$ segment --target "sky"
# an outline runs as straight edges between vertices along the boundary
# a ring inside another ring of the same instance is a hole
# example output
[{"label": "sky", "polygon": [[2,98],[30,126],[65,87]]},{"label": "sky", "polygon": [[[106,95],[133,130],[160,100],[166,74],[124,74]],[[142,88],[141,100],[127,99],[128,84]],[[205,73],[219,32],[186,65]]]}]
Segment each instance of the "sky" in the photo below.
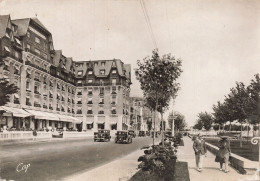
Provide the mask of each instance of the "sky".
[{"label": "sky", "polygon": [[[169,110],[163,115],[166,119],[170,111],[178,111],[184,115],[189,126],[193,125],[197,119],[198,113],[206,111],[212,112],[212,106],[219,101],[223,101],[225,95],[229,93],[230,88],[234,87],[236,81],[244,82],[247,86],[255,74],[260,72],[260,1],[254,0],[171,0],[144,0],[154,37],[160,55],[169,53],[183,61],[183,72],[178,81],[182,87],[177,97],[171,104]],[[65,56],[72,57],[76,61],[110,59],[117,58],[132,66],[132,75],[131,96],[142,96],[139,83],[135,77],[133,69],[137,68],[136,61],[150,55],[155,46],[142,9],[141,0],[24,0],[0,0],[0,15],[10,14],[12,19],[28,18],[36,16],[47,28],[52,34],[54,42],[54,48],[62,51]]]}]

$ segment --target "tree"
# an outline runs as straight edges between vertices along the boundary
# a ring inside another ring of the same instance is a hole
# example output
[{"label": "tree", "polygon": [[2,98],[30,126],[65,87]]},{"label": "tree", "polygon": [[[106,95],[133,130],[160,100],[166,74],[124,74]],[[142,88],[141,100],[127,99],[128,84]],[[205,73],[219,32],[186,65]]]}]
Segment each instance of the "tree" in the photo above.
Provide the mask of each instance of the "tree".
[{"label": "tree", "polygon": [[[146,102],[146,106],[148,106],[154,113],[154,125],[155,123],[155,117],[156,111],[160,112],[162,117],[164,111],[168,109],[169,103],[171,98],[175,98],[179,89],[179,84],[176,83],[177,78],[179,77],[182,71],[181,69],[182,61],[171,56],[171,54],[164,55],[160,57],[157,49],[152,52],[152,58],[148,57],[144,58],[142,63],[140,60],[137,61],[138,69],[136,69],[135,74],[140,83]],[[154,140],[153,143],[154,145]]]},{"label": "tree", "polygon": [[14,84],[9,84],[9,81],[7,79],[1,78],[0,79],[0,106],[2,106],[8,103],[10,99],[10,97],[11,95],[17,93],[18,89]]},{"label": "tree", "polygon": [[200,123],[201,121],[203,125],[206,130],[209,131],[211,128],[213,122],[213,118],[211,114],[206,112],[202,113],[204,112],[202,112],[198,114],[198,119]]},{"label": "tree", "polygon": [[198,130],[202,130],[203,126],[203,122],[201,120],[197,120],[195,126],[194,124],[193,128]]},{"label": "tree", "polygon": [[168,123],[172,129],[172,124],[174,121],[174,129],[177,131],[183,130],[187,125],[185,119],[184,115],[183,115],[180,113],[176,112],[176,113],[173,114],[175,115],[171,115],[171,112],[170,115],[168,117]]}]

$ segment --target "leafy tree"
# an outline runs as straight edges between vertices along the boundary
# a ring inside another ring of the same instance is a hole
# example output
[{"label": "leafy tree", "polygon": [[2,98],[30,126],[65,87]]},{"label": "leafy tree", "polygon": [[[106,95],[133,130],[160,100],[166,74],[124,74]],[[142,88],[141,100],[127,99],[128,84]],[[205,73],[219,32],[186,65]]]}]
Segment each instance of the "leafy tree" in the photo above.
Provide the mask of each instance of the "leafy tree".
[{"label": "leafy tree", "polygon": [[203,122],[201,120],[197,120],[195,125],[192,127],[195,129],[202,130],[203,126]]},{"label": "leafy tree", "polygon": [[13,94],[17,93],[18,89],[14,84],[10,84],[9,81],[3,78],[1,78],[0,81],[0,106],[2,106],[8,103],[10,99],[10,96]]},{"label": "leafy tree", "polygon": [[173,117],[174,117],[173,122],[174,120],[174,129],[178,132],[180,130],[182,130],[187,126],[184,115],[183,115],[180,113],[176,112]]},{"label": "leafy tree", "polygon": [[141,87],[143,91],[144,97],[146,100],[146,106],[150,108],[154,113],[154,125],[155,123],[155,115],[156,111],[160,112],[162,117],[164,111],[168,109],[170,100],[171,98],[175,98],[179,89],[179,84],[176,83],[177,78],[179,77],[182,71],[181,69],[182,61],[171,56],[171,54],[164,55],[160,57],[157,49],[152,52],[152,57],[147,57],[143,59],[143,63],[139,60],[137,61],[138,69],[136,69],[135,74],[140,83]]},{"label": "leafy tree", "polygon": [[206,112],[204,113],[202,112],[198,114],[198,119],[200,123],[201,121],[204,127],[207,131],[210,130],[213,122],[213,118],[211,114]]}]

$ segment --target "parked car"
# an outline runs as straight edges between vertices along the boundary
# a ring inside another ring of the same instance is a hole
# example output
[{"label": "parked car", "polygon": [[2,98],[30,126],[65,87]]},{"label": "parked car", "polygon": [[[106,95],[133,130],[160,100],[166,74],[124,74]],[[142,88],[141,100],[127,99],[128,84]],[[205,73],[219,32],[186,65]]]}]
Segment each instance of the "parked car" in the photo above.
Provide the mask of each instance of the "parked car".
[{"label": "parked car", "polygon": [[136,134],[134,130],[128,130],[129,135],[133,136],[131,137],[134,138],[136,137]]},{"label": "parked car", "polygon": [[52,135],[53,138],[63,138],[63,132],[61,131],[57,131],[57,130],[53,132]]},{"label": "parked car", "polygon": [[117,131],[115,141],[115,143],[132,143],[132,137],[129,133],[128,131]]},{"label": "parked car", "polygon": [[98,132],[94,132],[94,142],[98,142],[97,141],[99,142],[103,141],[101,142],[109,142],[111,138],[110,134],[110,130],[98,130]]},{"label": "parked car", "polygon": [[145,137],[146,136],[145,131],[139,131],[139,135],[137,136],[141,137]]}]

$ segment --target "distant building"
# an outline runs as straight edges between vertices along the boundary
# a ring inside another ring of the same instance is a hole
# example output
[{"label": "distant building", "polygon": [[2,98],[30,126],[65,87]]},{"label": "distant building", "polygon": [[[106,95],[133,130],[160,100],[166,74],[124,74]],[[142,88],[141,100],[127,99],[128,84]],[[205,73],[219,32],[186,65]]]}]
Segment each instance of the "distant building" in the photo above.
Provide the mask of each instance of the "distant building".
[{"label": "distant building", "polygon": [[129,127],[130,119],[129,95],[131,82],[131,66],[117,59],[111,60],[83,61],[75,61],[71,58],[63,55],[61,50],[54,50],[53,44],[52,35],[42,23],[36,18],[31,18],[12,20],[9,15],[0,16],[0,60],[3,64],[0,67],[0,78],[7,78],[9,82],[14,84],[19,88],[19,92],[11,97],[10,102],[6,105],[1,107],[0,109],[5,112],[1,117],[0,122],[1,126],[6,125],[10,128],[20,129],[23,128],[39,129],[51,127],[54,128],[77,128],[78,130],[97,129],[126,129]]}]

